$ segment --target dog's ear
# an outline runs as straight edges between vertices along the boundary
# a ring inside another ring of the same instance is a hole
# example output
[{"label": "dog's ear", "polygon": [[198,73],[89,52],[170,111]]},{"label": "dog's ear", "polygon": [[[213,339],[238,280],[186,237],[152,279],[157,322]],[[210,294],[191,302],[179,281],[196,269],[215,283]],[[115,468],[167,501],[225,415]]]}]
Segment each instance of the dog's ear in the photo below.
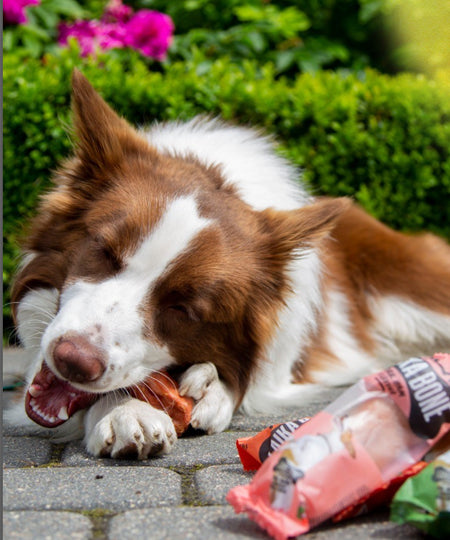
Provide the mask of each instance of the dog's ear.
[{"label": "dog's ear", "polygon": [[98,169],[110,168],[120,163],[124,156],[132,152],[144,152],[149,150],[149,146],[126,121],[117,114],[100,96],[81,72],[75,69],[72,75],[72,98],[73,116],[77,155],[85,165],[89,165],[92,169]]},{"label": "dog's ear", "polygon": [[262,212],[263,218],[268,228],[271,246],[270,251],[272,256],[279,256],[283,258],[288,258],[298,249],[311,247],[332,231],[339,217],[352,204],[348,198],[323,198],[314,203],[298,209],[287,211],[268,209]]}]

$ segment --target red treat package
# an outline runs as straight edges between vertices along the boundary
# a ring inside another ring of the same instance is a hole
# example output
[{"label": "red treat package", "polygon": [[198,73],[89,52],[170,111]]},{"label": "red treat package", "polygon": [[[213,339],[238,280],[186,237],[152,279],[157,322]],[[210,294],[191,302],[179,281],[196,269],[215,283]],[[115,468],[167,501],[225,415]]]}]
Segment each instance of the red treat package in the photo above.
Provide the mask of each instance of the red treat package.
[{"label": "red treat package", "polygon": [[422,458],[425,454],[450,428],[450,354],[437,354],[432,358],[412,358],[382,372],[366,377],[351,387],[329,406],[295,431],[292,439],[285,443],[265,461],[249,485],[233,488],[226,498],[238,512],[245,512],[278,540],[305,533],[313,527],[337,514],[349,505],[379,488]]},{"label": "red treat package", "polygon": [[254,436],[238,439],[236,442],[238,453],[245,471],[257,470],[266,459],[283,443],[292,437],[292,433],[311,418],[309,417],[304,417],[300,419],[284,423],[276,424],[266,428]]},{"label": "red treat package", "polygon": [[390,481],[385,483],[381,486],[370,493],[362,497],[354,503],[345,508],[332,518],[333,523],[365,514],[381,506],[388,506],[395,494],[401,486],[408,478],[417,474],[428,465],[426,461],[419,461],[405,470]]},{"label": "red treat package", "polygon": [[178,391],[178,387],[176,381],[165,372],[158,371],[153,373],[144,381],[127,389],[127,391],[132,397],[148,403],[154,407],[165,411],[171,418],[178,436],[182,434],[189,426],[194,402],[192,398],[181,396]]},{"label": "red treat package", "polygon": [[[245,471],[257,470],[266,459],[286,441],[291,439],[295,430],[308,421],[311,417],[304,417],[297,420],[273,425],[266,428],[254,436],[238,439],[236,444],[243,467]],[[410,467],[394,478],[352,504],[333,517],[333,522],[337,522],[367,513],[381,506],[388,506],[396,492],[407,479],[421,471],[428,464],[424,461],[420,461]],[[436,446],[440,444],[444,437]]]}]

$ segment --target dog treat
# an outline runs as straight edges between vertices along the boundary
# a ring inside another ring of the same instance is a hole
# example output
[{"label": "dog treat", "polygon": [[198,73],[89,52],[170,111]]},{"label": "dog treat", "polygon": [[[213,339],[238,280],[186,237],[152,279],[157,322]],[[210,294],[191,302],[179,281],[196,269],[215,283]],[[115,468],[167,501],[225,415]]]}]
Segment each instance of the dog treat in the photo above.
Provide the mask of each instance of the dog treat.
[{"label": "dog treat", "polygon": [[417,475],[408,479],[398,491],[393,500],[391,507],[391,520],[400,523],[408,523],[437,538],[450,538],[450,449],[436,459]]},{"label": "dog treat", "polygon": [[377,489],[423,457],[426,453],[450,428],[450,354],[437,354],[432,358],[411,358],[387,370],[366,377],[351,387],[325,409],[295,431],[292,439],[286,442],[265,461],[249,485],[233,488],[226,498],[238,512],[245,512],[278,540],[302,534],[338,513],[349,505]]},{"label": "dog treat", "polygon": [[236,444],[239,456],[245,471],[252,471],[257,470],[266,459],[284,442],[292,438],[292,434],[302,425],[308,421],[311,417],[303,417],[303,418],[283,423],[273,425],[266,428],[254,436],[237,439]]},{"label": "dog treat", "polygon": [[193,406],[193,399],[179,394],[177,384],[174,379],[165,372],[158,371],[152,374],[144,381],[127,389],[127,391],[132,397],[148,403],[154,407],[165,411],[172,419],[177,435],[181,435],[188,427],[190,423]]}]

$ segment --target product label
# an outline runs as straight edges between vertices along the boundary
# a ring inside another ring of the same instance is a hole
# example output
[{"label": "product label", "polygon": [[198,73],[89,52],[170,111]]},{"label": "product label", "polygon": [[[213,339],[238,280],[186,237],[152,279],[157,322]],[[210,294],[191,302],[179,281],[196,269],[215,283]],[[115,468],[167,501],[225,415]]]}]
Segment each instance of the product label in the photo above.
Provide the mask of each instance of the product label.
[{"label": "product label", "polygon": [[442,362],[437,361],[434,363],[435,369],[423,358],[411,358],[395,366],[406,381],[410,400],[409,421],[411,428],[415,434],[423,438],[432,439],[437,435],[444,422],[450,422],[450,387],[449,383],[450,373]]},{"label": "product label", "polygon": [[293,432],[303,424],[309,420],[309,418],[304,418],[284,423],[277,426],[272,430],[270,435],[262,444],[259,450],[259,458],[260,462],[264,462],[270,454],[279,448],[279,446],[287,440],[291,438]]}]

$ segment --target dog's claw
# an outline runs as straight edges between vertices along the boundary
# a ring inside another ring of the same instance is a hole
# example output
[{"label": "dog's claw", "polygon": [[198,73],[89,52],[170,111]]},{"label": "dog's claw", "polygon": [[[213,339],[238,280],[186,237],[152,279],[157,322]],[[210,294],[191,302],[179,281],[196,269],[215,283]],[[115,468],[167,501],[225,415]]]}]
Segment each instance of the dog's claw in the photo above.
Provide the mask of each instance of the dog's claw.
[{"label": "dog's claw", "polygon": [[171,419],[165,412],[155,409],[148,404],[133,398],[130,398],[124,402],[108,410],[102,416],[101,403],[97,402],[91,409],[86,424],[86,443],[88,452],[96,456],[118,458],[136,458],[142,460],[155,455],[169,453],[176,439],[176,433]]}]

